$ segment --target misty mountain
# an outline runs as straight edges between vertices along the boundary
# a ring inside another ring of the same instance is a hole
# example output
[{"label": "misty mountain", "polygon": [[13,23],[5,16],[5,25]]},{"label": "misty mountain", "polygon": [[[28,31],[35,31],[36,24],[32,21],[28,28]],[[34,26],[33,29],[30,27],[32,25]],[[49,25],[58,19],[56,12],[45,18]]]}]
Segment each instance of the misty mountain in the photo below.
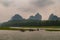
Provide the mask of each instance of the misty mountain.
[{"label": "misty mountain", "polygon": [[20,14],[16,14],[9,20],[12,21],[18,21],[23,20],[22,16],[18,15]]},{"label": "misty mountain", "polygon": [[52,14],[49,16],[49,20],[59,20],[59,19],[56,15]]},{"label": "misty mountain", "polygon": [[[42,20],[42,16],[38,13],[35,16],[30,16],[28,20],[27,19],[23,19],[22,16],[19,15],[19,14],[14,15],[8,22],[5,22],[0,25],[4,27],[21,27],[21,26],[60,26],[60,22],[59,19],[60,19],[60,17],[57,17],[56,15],[52,14],[49,16],[49,20]],[[41,20],[42,20],[42,21]]]},{"label": "misty mountain", "polygon": [[34,16],[30,16],[29,19],[30,20],[41,20],[42,18],[42,16],[38,13]]}]

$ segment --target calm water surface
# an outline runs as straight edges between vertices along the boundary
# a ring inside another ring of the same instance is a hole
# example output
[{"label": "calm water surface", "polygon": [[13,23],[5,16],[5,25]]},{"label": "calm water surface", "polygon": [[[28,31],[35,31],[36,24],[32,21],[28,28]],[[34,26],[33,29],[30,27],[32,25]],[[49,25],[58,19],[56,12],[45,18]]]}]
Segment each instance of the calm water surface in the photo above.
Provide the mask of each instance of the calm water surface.
[{"label": "calm water surface", "polygon": [[41,31],[28,32],[30,31],[23,32],[17,31],[8,30],[10,31],[6,30],[0,30],[0,40],[60,40],[60,32],[55,32],[43,31],[39,30]]}]

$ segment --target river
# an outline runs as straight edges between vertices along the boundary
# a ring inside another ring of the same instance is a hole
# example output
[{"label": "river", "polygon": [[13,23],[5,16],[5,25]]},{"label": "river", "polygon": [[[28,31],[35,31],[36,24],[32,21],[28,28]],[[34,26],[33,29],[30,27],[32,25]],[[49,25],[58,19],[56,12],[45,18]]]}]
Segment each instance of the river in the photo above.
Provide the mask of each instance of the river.
[{"label": "river", "polygon": [[60,32],[58,31],[55,32],[51,31],[52,32],[42,30],[38,31],[34,31],[30,32],[28,31],[24,32],[18,31],[6,30],[0,30],[0,40],[60,40]]}]

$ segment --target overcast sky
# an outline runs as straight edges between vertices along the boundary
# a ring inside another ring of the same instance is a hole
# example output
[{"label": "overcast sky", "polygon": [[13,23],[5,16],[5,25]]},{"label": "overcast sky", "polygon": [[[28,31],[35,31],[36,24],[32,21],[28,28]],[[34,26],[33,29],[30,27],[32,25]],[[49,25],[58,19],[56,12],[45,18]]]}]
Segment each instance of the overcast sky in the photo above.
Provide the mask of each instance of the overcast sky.
[{"label": "overcast sky", "polygon": [[53,13],[59,17],[60,15],[60,0],[0,0],[0,22],[3,22],[8,20],[13,16],[16,14],[20,14],[22,17],[27,19],[28,18],[30,17],[28,16],[35,15],[38,11],[42,16],[43,20],[46,19],[44,20],[48,19],[49,15],[52,13]]}]

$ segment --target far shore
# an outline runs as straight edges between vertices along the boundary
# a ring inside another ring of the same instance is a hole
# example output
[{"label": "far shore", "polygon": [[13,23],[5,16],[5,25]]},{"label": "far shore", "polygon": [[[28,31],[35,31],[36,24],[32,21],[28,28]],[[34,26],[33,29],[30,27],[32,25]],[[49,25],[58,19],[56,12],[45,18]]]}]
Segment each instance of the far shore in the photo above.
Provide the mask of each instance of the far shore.
[{"label": "far shore", "polygon": [[31,27],[4,27],[2,28],[1,26],[0,30],[16,30],[24,32],[27,31],[38,31],[42,30],[49,31],[60,31],[60,28],[47,28],[41,27],[42,28],[35,27],[37,28],[33,27],[35,28]]}]

